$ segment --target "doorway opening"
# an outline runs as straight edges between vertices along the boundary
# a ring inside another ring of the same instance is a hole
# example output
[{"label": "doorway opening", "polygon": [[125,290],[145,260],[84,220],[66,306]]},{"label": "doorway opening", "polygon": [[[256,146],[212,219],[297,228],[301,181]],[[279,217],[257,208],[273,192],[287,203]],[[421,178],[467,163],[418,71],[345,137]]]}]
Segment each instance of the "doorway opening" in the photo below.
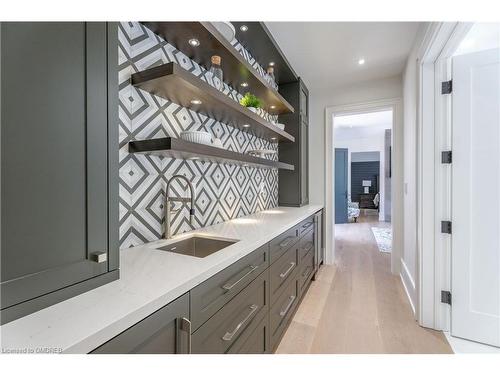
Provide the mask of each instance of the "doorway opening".
[{"label": "doorway opening", "polygon": [[368,242],[372,242],[381,253],[390,254],[392,250],[391,203],[391,165],[393,109],[387,108],[381,110],[358,113],[340,114],[333,118],[335,155],[334,172],[335,184],[334,188],[336,239],[344,241],[350,241],[346,236],[347,232],[354,242],[363,236]]}]

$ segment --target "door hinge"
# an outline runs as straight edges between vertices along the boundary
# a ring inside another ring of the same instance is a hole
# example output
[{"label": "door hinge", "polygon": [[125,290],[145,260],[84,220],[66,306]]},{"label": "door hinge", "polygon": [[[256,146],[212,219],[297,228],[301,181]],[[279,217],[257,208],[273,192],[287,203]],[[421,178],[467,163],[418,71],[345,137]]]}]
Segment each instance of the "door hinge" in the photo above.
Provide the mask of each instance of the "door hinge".
[{"label": "door hinge", "polygon": [[442,94],[448,94],[452,93],[452,80],[448,80],[450,81],[446,81],[442,82],[442,86],[441,91]]},{"label": "door hinge", "polygon": [[450,234],[452,233],[452,222],[450,221],[441,221],[441,233],[445,233]]},{"label": "door hinge", "polygon": [[451,292],[449,291],[441,291],[441,302],[444,303],[451,305]]},{"label": "door hinge", "polygon": [[451,164],[452,162],[452,151],[443,151],[442,154],[442,158],[441,163],[444,164]]}]

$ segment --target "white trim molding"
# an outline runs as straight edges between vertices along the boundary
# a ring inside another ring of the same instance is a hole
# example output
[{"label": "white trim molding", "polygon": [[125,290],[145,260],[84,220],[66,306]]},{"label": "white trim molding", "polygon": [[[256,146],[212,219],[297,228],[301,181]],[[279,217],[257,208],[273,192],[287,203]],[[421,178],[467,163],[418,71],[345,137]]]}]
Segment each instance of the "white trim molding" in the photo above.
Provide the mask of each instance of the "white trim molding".
[{"label": "white trim molding", "polygon": [[448,23],[430,23],[418,53],[419,64],[418,129],[417,160],[417,205],[418,291],[419,310],[416,316],[420,325],[437,330],[449,330],[450,314],[450,307],[440,302],[441,290],[450,290],[451,258],[451,239],[440,232],[440,221],[451,217],[451,171],[441,164],[441,151],[451,150],[451,98],[440,94],[441,82],[451,78],[451,68],[450,59],[457,46],[471,26],[469,23],[446,22]]},{"label": "white trim molding", "polygon": [[396,275],[400,275],[403,240],[403,119],[402,102],[401,98],[393,98],[373,101],[326,107],[325,112],[325,151],[326,155],[325,172],[325,208],[326,224],[325,228],[326,248],[325,260],[327,264],[333,264],[335,257],[335,235],[334,214],[335,210],[333,197],[334,189],[334,175],[333,171],[334,161],[334,142],[333,119],[335,115],[342,115],[366,113],[392,109],[393,113],[392,156],[392,202],[391,209],[393,233],[393,240],[391,256],[391,272]]}]

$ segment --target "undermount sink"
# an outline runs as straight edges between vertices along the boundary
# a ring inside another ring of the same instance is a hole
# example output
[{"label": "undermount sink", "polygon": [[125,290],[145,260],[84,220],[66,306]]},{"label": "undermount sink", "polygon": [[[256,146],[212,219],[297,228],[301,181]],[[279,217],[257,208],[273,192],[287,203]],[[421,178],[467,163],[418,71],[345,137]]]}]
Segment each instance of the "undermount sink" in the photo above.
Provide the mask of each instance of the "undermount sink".
[{"label": "undermount sink", "polygon": [[162,247],[156,248],[159,250],[167,251],[185,255],[203,258],[218,251],[238,242],[238,240],[229,239],[212,237],[196,236],[197,235],[178,241]]}]

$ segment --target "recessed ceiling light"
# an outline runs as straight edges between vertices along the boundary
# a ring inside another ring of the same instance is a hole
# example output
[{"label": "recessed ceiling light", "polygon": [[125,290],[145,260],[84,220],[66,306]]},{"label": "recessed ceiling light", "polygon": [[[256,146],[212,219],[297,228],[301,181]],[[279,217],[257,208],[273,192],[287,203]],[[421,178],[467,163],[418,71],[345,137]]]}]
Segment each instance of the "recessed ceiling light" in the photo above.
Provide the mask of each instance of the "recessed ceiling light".
[{"label": "recessed ceiling light", "polygon": [[361,65],[365,64],[365,59],[362,58],[358,60],[358,64]]},{"label": "recessed ceiling light", "polygon": [[189,39],[188,42],[191,46],[196,47],[200,45],[200,41],[197,39],[195,38],[191,38],[193,39]]},{"label": "recessed ceiling light", "polygon": [[269,66],[273,67],[275,64],[274,62],[269,62]]},{"label": "recessed ceiling light", "polygon": [[189,102],[194,105],[198,105],[202,104],[202,101],[198,99],[193,99]]},{"label": "recessed ceiling light", "polygon": [[242,32],[246,32],[248,30],[248,26],[246,25],[242,25],[241,24],[240,29]]},{"label": "recessed ceiling light", "polygon": [[248,124],[243,124],[244,129],[245,128],[249,128],[251,126]]},{"label": "recessed ceiling light", "polygon": [[240,84],[242,85],[240,86],[244,87],[248,87],[250,85],[246,82],[244,82]]}]

